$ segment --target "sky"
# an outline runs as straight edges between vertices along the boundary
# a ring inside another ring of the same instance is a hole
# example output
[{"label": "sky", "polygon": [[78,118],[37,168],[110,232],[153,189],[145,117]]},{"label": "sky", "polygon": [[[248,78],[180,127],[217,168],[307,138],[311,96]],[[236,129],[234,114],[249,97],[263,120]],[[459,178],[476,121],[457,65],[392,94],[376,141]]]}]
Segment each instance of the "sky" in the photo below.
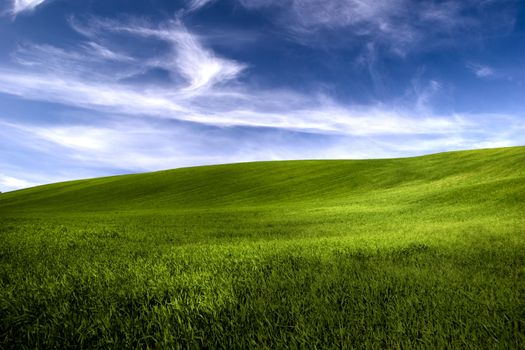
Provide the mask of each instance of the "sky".
[{"label": "sky", "polygon": [[287,159],[356,159],[412,156],[454,150],[525,145],[525,0],[134,0],[0,0],[0,191],[8,191],[51,182],[208,164]]}]

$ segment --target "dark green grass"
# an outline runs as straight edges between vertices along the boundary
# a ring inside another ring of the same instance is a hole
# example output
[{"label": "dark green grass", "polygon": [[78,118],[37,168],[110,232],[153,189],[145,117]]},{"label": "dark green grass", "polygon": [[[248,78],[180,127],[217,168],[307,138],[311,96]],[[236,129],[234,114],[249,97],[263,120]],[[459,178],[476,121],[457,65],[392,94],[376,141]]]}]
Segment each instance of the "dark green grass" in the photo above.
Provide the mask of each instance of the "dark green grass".
[{"label": "dark green grass", "polygon": [[252,163],[191,168],[54,184],[0,195],[0,347],[9,348],[125,348],[203,347],[238,348],[494,348],[525,348],[525,147],[447,153],[407,159],[353,161],[305,161]]}]

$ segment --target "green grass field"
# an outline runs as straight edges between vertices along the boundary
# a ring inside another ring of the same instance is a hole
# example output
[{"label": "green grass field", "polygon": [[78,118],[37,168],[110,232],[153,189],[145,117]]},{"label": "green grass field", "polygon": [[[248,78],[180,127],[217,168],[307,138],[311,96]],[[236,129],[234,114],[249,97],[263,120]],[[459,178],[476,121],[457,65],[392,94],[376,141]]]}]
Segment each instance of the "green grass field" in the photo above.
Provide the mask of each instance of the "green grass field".
[{"label": "green grass field", "polygon": [[294,348],[525,348],[525,147],[444,153],[414,158],[354,161],[348,160],[262,162],[189,168],[143,174],[92,179],[42,186],[0,195],[0,348]]}]

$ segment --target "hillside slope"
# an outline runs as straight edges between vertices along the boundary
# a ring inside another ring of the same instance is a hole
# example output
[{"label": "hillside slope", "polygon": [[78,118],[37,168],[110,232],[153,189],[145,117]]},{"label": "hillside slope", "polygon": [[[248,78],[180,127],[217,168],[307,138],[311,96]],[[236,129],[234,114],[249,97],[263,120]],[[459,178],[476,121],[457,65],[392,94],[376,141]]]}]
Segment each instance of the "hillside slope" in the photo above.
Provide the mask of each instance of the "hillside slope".
[{"label": "hillside slope", "polygon": [[506,148],[451,152],[411,158],[368,160],[327,160],[260,162],[186,168],[141,174],[116,176],[60,183],[36,187],[0,195],[0,215],[19,212],[60,212],[126,210],[167,210],[197,208],[296,205],[320,204],[335,205],[352,201],[371,201],[376,195],[387,196],[384,200],[425,203],[429,201],[435,204],[477,199],[481,201],[505,201],[523,205],[525,198],[525,147]]},{"label": "hillside slope", "polygon": [[234,349],[329,348],[525,349],[525,147],[506,148],[446,153],[413,158],[353,161],[347,160],[265,162],[199,167],[54,184],[0,194],[0,349],[38,348],[99,348],[106,349],[139,348],[223,348]]}]

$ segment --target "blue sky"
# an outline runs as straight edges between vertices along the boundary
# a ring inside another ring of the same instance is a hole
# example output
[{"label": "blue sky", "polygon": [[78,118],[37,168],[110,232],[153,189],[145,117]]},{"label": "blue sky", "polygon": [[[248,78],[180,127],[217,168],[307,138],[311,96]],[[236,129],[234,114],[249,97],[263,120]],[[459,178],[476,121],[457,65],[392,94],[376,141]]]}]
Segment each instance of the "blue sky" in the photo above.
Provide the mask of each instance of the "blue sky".
[{"label": "blue sky", "polygon": [[264,160],[329,158],[370,158],[410,156],[442,151],[525,144],[525,2],[517,0],[375,0],[169,0],[120,1],[101,0],[1,0],[0,11],[0,192],[56,181],[209,164]]}]

